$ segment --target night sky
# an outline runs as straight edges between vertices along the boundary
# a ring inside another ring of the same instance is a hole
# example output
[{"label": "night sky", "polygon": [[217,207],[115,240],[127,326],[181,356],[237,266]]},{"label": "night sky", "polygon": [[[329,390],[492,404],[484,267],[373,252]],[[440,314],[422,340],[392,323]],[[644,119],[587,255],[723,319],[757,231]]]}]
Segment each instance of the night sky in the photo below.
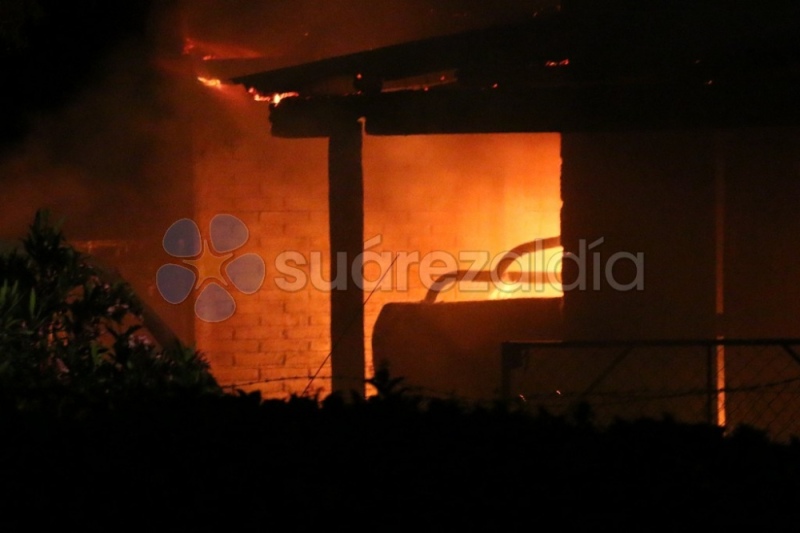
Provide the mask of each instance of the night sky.
[{"label": "night sky", "polygon": [[5,95],[0,101],[4,127],[0,130],[0,140],[5,144],[22,140],[33,115],[50,113],[60,108],[101,75],[98,67],[102,59],[111,54],[116,46],[127,40],[143,42],[150,13],[150,2],[143,0],[123,0],[111,3],[100,0],[4,0],[0,12],[0,62]]}]

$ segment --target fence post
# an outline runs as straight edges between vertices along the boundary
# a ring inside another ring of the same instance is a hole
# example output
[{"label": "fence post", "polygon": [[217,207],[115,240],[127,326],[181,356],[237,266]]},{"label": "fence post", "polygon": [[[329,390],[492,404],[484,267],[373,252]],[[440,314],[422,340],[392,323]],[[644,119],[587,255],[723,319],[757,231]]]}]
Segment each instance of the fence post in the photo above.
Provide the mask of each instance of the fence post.
[{"label": "fence post", "polygon": [[511,343],[507,342],[503,342],[501,346],[501,400],[506,401],[511,400],[511,374],[513,369],[519,368],[522,364],[522,360],[521,347],[515,346]]},{"label": "fence post", "polygon": [[716,368],[716,343],[708,343],[707,347],[707,415],[709,424],[713,425],[717,425],[717,391]]}]

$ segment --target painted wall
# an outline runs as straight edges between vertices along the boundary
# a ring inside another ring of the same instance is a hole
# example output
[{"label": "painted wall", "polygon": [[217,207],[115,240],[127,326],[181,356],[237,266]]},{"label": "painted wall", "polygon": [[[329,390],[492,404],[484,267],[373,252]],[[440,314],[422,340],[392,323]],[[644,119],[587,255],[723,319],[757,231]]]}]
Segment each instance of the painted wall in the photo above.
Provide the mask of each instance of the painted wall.
[{"label": "painted wall", "polygon": [[714,186],[713,133],[674,131],[653,132],[637,131],[617,133],[569,133],[562,136],[562,191],[564,202],[562,225],[564,248],[586,262],[564,261],[566,334],[571,338],[598,339],[697,338],[713,335],[715,309]]},{"label": "painted wall", "polygon": [[[563,231],[566,250],[579,254],[582,240],[586,245],[586,287],[565,291],[565,310],[572,338],[705,338],[718,333],[731,337],[793,337],[800,333],[797,320],[798,305],[791,274],[799,256],[793,243],[800,221],[796,210],[800,200],[798,156],[798,133],[796,128],[754,128],[730,130],[563,134]],[[642,289],[638,291],[635,261],[621,255],[610,278],[625,290],[616,289],[605,271],[615,254],[643,254]],[[565,283],[575,282],[578,271],[575,262],[564,261]],[[719,304],[724,317],[717,332],[715,317]],[[595,279],[595,265],[600,266],[600,280]],[[720,220],[722,234],[716,229]]]}]

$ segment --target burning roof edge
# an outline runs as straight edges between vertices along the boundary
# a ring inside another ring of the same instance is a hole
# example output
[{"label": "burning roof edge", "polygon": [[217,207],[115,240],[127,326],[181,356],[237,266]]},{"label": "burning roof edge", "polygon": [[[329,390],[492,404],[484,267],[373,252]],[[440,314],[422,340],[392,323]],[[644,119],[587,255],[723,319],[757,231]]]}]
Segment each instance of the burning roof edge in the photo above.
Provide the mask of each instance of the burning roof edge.
[{"label": "burning roof edge", "polygon": [[263,93],[312,92],[327,79],[345,77],[352,81],[353,92],[373,90],[368,84],[414,77],[454,69],[486,68],[489,64],[517,68],[521,61],[533,61],[532,52],[543,58],[549,53],[560,57],[560,53],[553,50],[552,36],[547,34],[551,27],[546,24],[544,18],[508,26],[493,27],[398,44],[276,69],[232,78],[230,82],[254,88]]},{"label": "burning roof edge", "polygon": [[[774,22],[753,27],[746,37],[725,33],[752,13],[736,13],[733,22],[714,10],[684,34],[664,40],[671,24],[687,24],[687,12],[644,29],[638,11],[611,30],[586,17],[590,10],[557,11],[524,23],[415,41],[233,78],[232,82],[260,95],[288,93],[295,97],[272,102],[270,117],[274,135],[294,137],[325,136],[330,121],[348,117],[367,118],[367,133],[390,134],[511,131],[563,131],[605,128],[764,125],[800,125],[800,107],[795,96],[800,88],[800,43],[795,37],[800,19],[783,24],[780,13],[773,15]],[[715,15],[722,21],[711,28],[702,25]]]}]

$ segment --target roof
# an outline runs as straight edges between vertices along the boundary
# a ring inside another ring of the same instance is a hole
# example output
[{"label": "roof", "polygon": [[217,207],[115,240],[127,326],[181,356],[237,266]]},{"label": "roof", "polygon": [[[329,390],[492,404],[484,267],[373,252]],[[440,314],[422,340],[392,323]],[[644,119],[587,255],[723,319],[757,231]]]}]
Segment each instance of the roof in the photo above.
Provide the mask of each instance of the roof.
[{"label": "roof", "polygon": [[271,104],[272,134],[280,136],[325,136],[334,122],[346,118],[366,118],[366,132],[375,134],[544,131],[572,131],[625,128],[785,125],[800,124],[800,37],[800,4],[786,0],[774,0],[736,10],[722,0],[670,0],[593,2],[589,0],[575,0],[521,24],[479,30],[396,45],[233,78],[234,82],[259,95],[283,94],[289,96]]}]

